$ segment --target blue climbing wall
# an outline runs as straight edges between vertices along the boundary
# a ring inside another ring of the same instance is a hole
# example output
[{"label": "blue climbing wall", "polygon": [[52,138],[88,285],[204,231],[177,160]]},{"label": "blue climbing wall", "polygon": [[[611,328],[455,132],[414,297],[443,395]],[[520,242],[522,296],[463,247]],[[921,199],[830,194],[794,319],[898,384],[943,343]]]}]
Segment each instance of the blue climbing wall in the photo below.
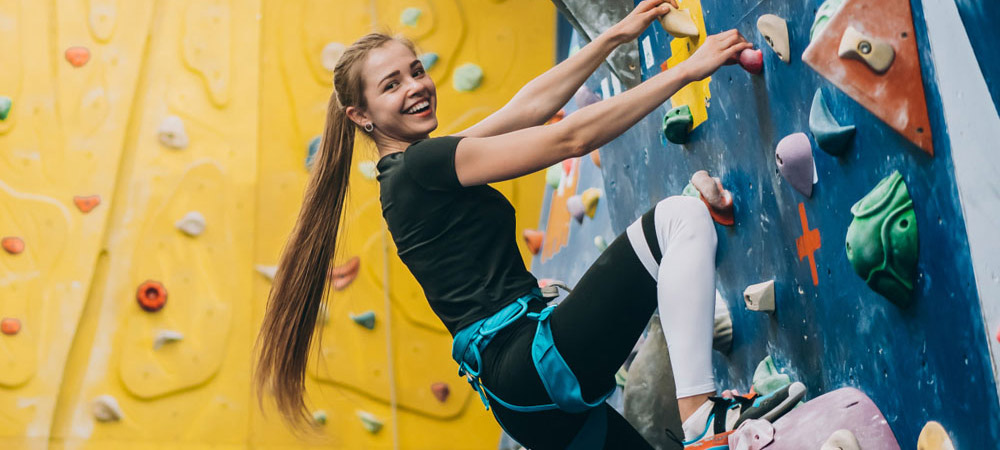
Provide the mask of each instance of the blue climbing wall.
[{"label": "blue climbing wall", "polygon": [[[549,259],[536,255],[532,269],[537,276],[576,281],[599,254],[592,240],[599,233],[609,241],[662,197],[680,194],[694,170],[707,169],[734,194],[735,227],[718,226],[718,288],[731,307],[734,324],[733,351],[727,355],[716,353],[714,361],[718,387],[748,390],[756,364],[770,353],[779,368],[809,386],[808,399],[847,385],[866,392],[884,413],[902,448],[915,448],[919,431],[929,419],[942,422],[958,448],[994,448],[1000,437],[1000,413],[956,183],[946,128],[920,1],[911,1],[936,155],[929,157],[801,62],[818,1],[702,0],[705,24],[710,34],[734,27],[765,52],[765,73],[752,76],[736,66],[724,67],[712,77],[708,120],[695,129],[685,147],[666,142],[659,130],[669,102],[601,150],[602,169],[581,157],[578,193],[591,186],[605,189],[594,220],[570,223],[569,244]],[[896,169],[902,174],[914,203],[919,233],[919,273],[913,305],[902,309],[869,289],[847,261],[844,244],[853,204]],[[853,145],[843,157],[833,157],[813,147],[818,179],[811,199],[795,191],[778,173],[773,150],[781,137],[808,130],[809,110],[815,89],[822,88],[835,118],[858,126]],[[755,29],[756,18],[769,12],[788,19],[792,58],[790,65],[780,62]],[[746,310],[741,297],[746,286],[771,279],[776,281],[776,310],[772,315]],[[670,36],[656,23],[639,39],[650,38],[652,61],[641,60],[643,80],[653,76],[670,54]],[[799,259],[795,241],[804,234],[800,203],[809,229],[819,230],[821,246],[814,253],[818,279],[815,285],[808,258]],[[612,76],[604,65],[585,84],[603,97],[615,94],[601,89]],[[997,48],[977,47],[986,78],[1000,62],[984,54]],[[552,203],[553,188],[546,188],[540,228],[545,229],[549,210],[566,206]],[[978,34],[986,31],[974,8],[963,7],[964,23],[976,23]],[[560,55],[583,43],[574,31],[569,39],[560,39]],[[565,108],[570,115],[577,107],[572,100]]]}]

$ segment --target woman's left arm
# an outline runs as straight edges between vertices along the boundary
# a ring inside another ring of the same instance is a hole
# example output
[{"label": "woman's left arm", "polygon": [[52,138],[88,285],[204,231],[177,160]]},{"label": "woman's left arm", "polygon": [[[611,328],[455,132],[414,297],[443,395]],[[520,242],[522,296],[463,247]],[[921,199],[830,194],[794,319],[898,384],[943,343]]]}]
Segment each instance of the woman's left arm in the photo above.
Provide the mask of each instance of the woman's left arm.
[{"label": "woman's left arm", "polygon": [[636,6],[628,16],[607,30],[567,59],[537,77],[522,87],[505,106],[476,124],[454,135],[473,137],[488,137],[543,124],[561,108],[617,46],[635,39],[656,19],[669,11],[670,6],[676,7],[676,0],[645,0]]}]

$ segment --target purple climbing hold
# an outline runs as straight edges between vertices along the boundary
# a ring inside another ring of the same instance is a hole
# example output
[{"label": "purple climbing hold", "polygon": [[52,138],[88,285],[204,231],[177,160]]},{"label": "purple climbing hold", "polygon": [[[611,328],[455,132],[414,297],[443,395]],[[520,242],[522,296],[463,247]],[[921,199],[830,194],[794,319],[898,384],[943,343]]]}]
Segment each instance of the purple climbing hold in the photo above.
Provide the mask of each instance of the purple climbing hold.
[{"label": "purple climbing hold", "polygon": [[811,197],[813,187],[814,165],[811,142],[805,133],[794,133],[781,140],[776,148],[775,157],[780,173],[795,189],[807,197]]},{"label": "purple climbing hold", "polygon": [[567,199],[566,205],[568,210],[570,214],[578,223],[582,223],[586,208],[582,200],[582,196],[578,194],[571,197]]},{"label": "purple climbing hold", "polygon": [[574,96],[574,100],[578,108],[583,108],[600,101],[601,97],[593,91],[589,89],[586,85],[582,85],[577,91]]},{"label": "purple climbing hold", "polygon": [[767,450],[784,450],[819,449],[834,432],[843,429],[852,430],[862,449],[899,450],[899,445],[885,418],[872,400],[859,390],[848,387],[836,390],[820,396],[794,409],[773,423],[774,431],[773,442],[767,446]]}]

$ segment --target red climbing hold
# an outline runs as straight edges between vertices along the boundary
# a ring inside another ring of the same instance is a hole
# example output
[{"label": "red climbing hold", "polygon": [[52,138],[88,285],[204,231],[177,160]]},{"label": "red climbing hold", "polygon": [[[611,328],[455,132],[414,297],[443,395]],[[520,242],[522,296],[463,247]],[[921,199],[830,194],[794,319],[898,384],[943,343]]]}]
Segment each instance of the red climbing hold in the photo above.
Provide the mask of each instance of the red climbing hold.
[{"label": "red climbing hold", "polygon": [[74,203],[82,213],[88,213],[100,204],[101,199],[99,195],[93,195],[89,196],[74,196],[73,199]]},{"label": "red climbing hold", "polygon": [[803,235],[796,240],[796,244],[798,255],[800,262],[804,257],[808,257],[813,281],[814,285],[818,285],[818,275],[815,260],[815,250],[819,249],[821,245],[821,239],[819,229],[809,229],[804,203],[799,203],[799,209],[800,219],[803,232]]},{"label": "red climbing hold", "polygon": [[533,255],[537,255],[541,248],[544,238],[544,231],[525,229],[523,232],[523,238],[529,250]]},{"label": "red climbing hold", "polygon": [[438,401],[444,403],[449,396],[450,392],[449,384],[441,382],[432,383],[431,390],[433,394]]},{"label": "red climbing hold", "polygon": [[334,290],[339,291],[345,289],[353,282],[359,272],[360,262],[360,258],[355,256],[342,265],[332,268],[329,273],[329,277],[332,279]]},{"label": "red climbing hold", "polygon": [[763,55],[761,49],[744,49],[739,56],[739,64],[743,69],[752,74],[760,74],[763,69]]},{"label": "red climbing hold", "polygon": [[90,51],[85,47],[75,46],[73,47],[69,47],[65,52],[65,57],[68,62],[75,67],[80,67],[86,64],[90,58]]},{"label": "red climbing hold", "polygon": [[0,240],[0,245],[9,253],[14,254],[18,254],[23,251],[25,246],[24,242],[21,238],[17,237],[5,237]]},{"label": "red climbing hold", "polygon": [[574,158],[572,158],[561,161],[564,174],[568,175],[572,172],[573,166]]},{"label": "red climbing hold", "polygon": [[164,286],[159,282],[151,280],[147,280],[138,287],[136,294],[136,298],[139,305],[142,309],[148,312],[156,312],[163,308],[167,300],[167,292]]},{"label": "red climbing hold", "polygon": [[0,323],[0,332],[7,335],[14,335],[18,333],[21,327],[21,324],[19,320],[15,318],[4,318]]}]

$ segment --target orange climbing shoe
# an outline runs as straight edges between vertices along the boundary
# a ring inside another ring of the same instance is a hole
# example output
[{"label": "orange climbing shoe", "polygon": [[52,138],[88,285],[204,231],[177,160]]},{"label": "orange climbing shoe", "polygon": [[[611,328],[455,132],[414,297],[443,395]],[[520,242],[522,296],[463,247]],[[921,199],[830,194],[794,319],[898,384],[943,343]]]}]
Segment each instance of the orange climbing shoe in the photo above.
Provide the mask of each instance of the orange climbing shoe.
[{"label": "orange climbing shoe", "polygon": [[690,182],[698,191],[702,200],[708,208],[711,216],[717,222],[726,226],[732,226],[734,223],[733,204],[732,194],[728,190],[724,189],[719,179],[709,176],[708,172],[704,170],[699,170],[692,175]]}]

